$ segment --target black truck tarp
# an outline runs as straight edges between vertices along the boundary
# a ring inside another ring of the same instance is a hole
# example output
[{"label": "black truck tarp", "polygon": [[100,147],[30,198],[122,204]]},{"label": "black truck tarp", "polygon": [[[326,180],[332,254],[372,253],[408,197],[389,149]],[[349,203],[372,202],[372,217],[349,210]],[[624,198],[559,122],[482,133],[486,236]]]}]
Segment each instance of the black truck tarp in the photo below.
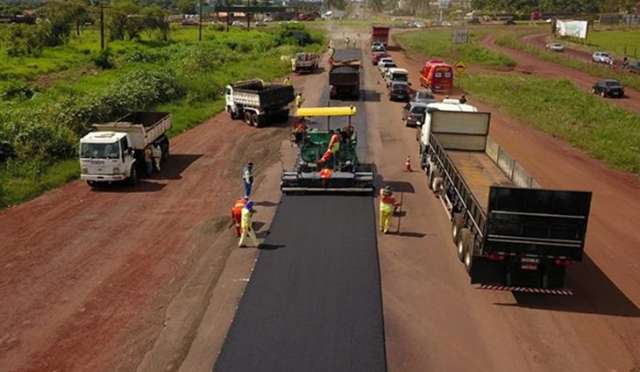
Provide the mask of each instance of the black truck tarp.
[{"label": "black truck tarp", "polygon": [[386,371],[382,305],[373,200],[370,196],[307,195],[303,196],[284,196],[275,216],[269,235],[264,244],[214,370],[219,372],[242,371],[280,372],[285,371],[377,372]]},{"label": "black truck tarp", "polygon": [[360,49],[356,48],[346,48],[342,49],[336,49],[332,59],[337,62],[354,61],[360,61],[362,55]]},{"label": "black truck tarp", "polygon": [[235,91],[254,94],[258,94],[262,106],[267,107],[282,107],[287,105],[294,100],[294,89],[292,85],[276,84],[268,84],[258,80],[254,80],[252,81],[244,82],[233,85]]}]

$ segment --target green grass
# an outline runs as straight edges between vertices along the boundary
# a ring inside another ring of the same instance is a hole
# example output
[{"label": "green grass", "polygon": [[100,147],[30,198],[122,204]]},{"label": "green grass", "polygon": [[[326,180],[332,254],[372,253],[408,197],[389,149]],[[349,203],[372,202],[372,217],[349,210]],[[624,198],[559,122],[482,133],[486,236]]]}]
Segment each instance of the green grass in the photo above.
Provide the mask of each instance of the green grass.
[{"label": "green grass", "polygon": [[521,50],[536,56],[544,60],[558,64],[567,67],[582,71],[591,75],[602,78],[614,78],[619,80],[624,85],[636,89],[640,89],[640,76],[623,72],[604,66],[587,62],[566,56],[560,53],[549,51],[524,43],[520,41],[522,34],[503,34],[496,39],[496,44],[509,48]]},{"label": "green grass", "polygon": [[595,158],[602,160],[614,168],[640,174],[640,116],[611,105],[598,98],[581,91],[571,82],[564,80],[553,80],[524,76],[473,75],[464,79],[464,88],[471,93],[471,97],[500,108],[509,115],[527,124],[538,128],[556,137],[560,138],[585,151]]},{"label": "green grass", "polygon": [[634,30],[597,31],[590,32],[587,39],[588,44],[594,46],[594,50],[599,49],[611,52],[620,57],[624,56],[625,52],[630,56],[636,58],[640,58],[640,30]]},{"label": "green grass", "polygon": [[467,44],[452,44],[452,36],[450,30],[426,30],[424,31],[415,31],[402,33],[395,36],[395,40],[405,49],[410,51],[419,53],[430,58],[441,58],[453,63],[462,61],[466,64],[475,64],[488,66],[507,67],[511,67],[515,66],[515,62],[507,56],[486,49],[477,45],[477,41],[483,36],[483,32],[477,31],[473,31],[471,35],[471,41]]},{"label": "green grass", "polygon": [[39,162],[9,162],[0,169],[0,208],[16,204],[35,197],[48,190],[59,186],[79,177],[80,171],[78,161],[74,158],[57,162],[49,167]]},{"label": "green grass", "polygon": [[[51,57],[45,53],[38,60],[44,66],[53,66],[19,77],[0,76],[0,89],[11,80],[20,80],[29,85],[34,86],[28,79],[41,80],[43,75],[59,69],[53,82],[43,87],[35,87],[38,94],[29,100],[0,100],[0,136],[4,125],[8,135],[15,135],[15,126],[11,123],[14,117],[23,121],[26,115],[31,115],[25,119],[39,126],[55,126],[55,119],[61,102],[73,102],[86,96],[93,97],[100,92],[113,90],[114,83],[131,72],[140,70],[155,71],[168,68],[172,71],[185,93],[173,101],[135,109],[165,111],[172,113],[173,123],[169,136],[174,136],[205,121],[225,108],[222,93],[224,86],[232,81],[259,78],[270,81],[289,73],[290,65],[279,60],[281,55],[290,55],[299,48],[292,45],[275,46],[276,34],[263,29],[248,32],[240,29],[233,29],[229,32],[215,32],[211,29],[205,29],[203,44],[197,43],[197,28],[177,28],[171,35],[172,40],[168,42],[153,41],[153,35],[144,35],[142,42],[126,41],[111,43],[117,68],[109,70],[85,69],[89,60],[77,60],[75,66],[57,65],[59,57]],[[19,159],[0,164],[0,208],[28,200],[47,190],[61,185],[79,176],[77,159],[45,160],[19,155]],[[0,58],[0,64],[11,65],[12,74],[19,70],[20,60],[8,58],[4,53]],[[133,48],[144,53],[152,52],[152,60],[130,60]],[[78,46],[71,43],[59,48],[68,55],[72,55]],[[90,44],[97,40],[88,30],[84,35],[83,43]],[[46,122],[40,123],[35,115],[40,110],[46,111]],[[304,49],[319,51],[322,47],[322,42],[308,45]],[[84,133],[76,127],[72,134],[78,138],[71,138],[72,144]],[[76,76],[75,71],[86,71],[83,76]],[[313,37],[323,37],[317,32],[312,32]],[[157,61],[155,56],[162,56],[163,60]],[[198,57],[198,51],[205,53]]]}]

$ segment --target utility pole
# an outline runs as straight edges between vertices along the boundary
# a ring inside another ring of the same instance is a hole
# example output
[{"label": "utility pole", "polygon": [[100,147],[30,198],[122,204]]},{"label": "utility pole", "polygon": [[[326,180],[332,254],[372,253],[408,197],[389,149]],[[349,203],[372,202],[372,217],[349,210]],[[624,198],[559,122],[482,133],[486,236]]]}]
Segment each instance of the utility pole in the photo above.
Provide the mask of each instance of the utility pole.
[{"label": "utility pole", "polygon": [[101,50],[105,50],[104,29],[104,6],[102,1],[100,1],[100,46]]},{"label": "utility pole", "polygon": [[198,39],[200,41],[202,41],[202,30],[203,12],[203,0],[199,0],[199,20]]}]

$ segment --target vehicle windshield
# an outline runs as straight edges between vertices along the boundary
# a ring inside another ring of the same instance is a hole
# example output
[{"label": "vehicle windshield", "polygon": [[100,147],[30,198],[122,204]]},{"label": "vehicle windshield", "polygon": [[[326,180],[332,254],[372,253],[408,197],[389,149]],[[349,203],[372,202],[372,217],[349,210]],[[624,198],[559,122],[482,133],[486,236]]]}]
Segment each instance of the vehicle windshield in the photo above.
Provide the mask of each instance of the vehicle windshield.
[{"label": "vehicle windshield", "polygon": [[392,80],[397,81],[404,82],[408,81],[408,76],[405,74],[401,73],[400,73],[393,74],[392,79]]},{"label": "vehicle windshield", "polygon": [[411,111],[412,114],[424,114],[426,111],[426,107],[424,106],[414,106]]},{"label": "vehicle windshield", "polygon": [[619,86],[620,84],[619,82],[615,81],[607,81],[605,82],[607,86]]},{"label": "vehicle windshield", "polygon": [[405,84],[399,83],[395,83],[397,84],[392,84],[392,90],[401,91],[406,90],[408,86]]},{"label": "vehicle windshield", "polygon": [[423,92],[418,92],[416,96],[417,99],[433,99],[434,97],[433,95],[428,92],[421,91]]},{"label": "vehicle windshield", "polygon": [[119,145],[116,141],[116,143],[85,143],[81,144],[80,153],[80,158],[101,159],[118,159],[120,150],[119,149]]}]

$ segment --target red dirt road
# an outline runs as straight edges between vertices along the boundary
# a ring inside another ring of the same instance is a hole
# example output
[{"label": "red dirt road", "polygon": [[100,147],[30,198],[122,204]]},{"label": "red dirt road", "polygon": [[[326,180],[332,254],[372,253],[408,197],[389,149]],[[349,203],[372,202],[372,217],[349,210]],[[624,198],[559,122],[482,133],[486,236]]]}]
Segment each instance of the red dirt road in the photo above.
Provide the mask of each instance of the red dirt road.
[{"label": "red dirt road", "polygon": [[[494,50],[509,56],[517,63],[515,71],[526,74],[533,74],[556,79],[570,79],[580,88],[586,91],[591,92],[592,85],[601,78],[592,76],[581,71],[548,62],[525,52],[500,46],[495,43],[495,38],[492,34],[482,40],[482,45],[487,48]],[[640,113],[640,92],[629,88],[625,88],[625,97],[620,99],[611,99],[609,98],[603,99],[608,103],[612,104],[627,110]]]},{"label": "red dirt road", "polygon": [[[165,311],[185,282],[196,274],[194,268],[204,263],[213,280],[219,275],[235,239],[227,226],[229,221],[227,214],[233,200],[242,194],[239,174],[242,164],[251,158],[260,172],[277,161],[281,142],[289,130],[275,127],[257,130],[238,122],[231,122],[224,113],[173,139],[171,159],[160,175],[144,181],[134,188],[119,186],[93,191],[84,183],[76,181],[33,200],[0,213],[0,339],[0,366],[3,371],[134,371],[161,330],[166,324]],[[183,307],[182,312],[196,315],[205,309]],[[191,290],[206,292],[209,282]],[[182,324],[186,334],[197,324]],[[228,241],[213,249],[216,240]]]},{"label": "red dirt road", "polygon": [[[368,85],[382,94],[382,104],[373,104],[368,115],[379,134],[377,141],[370,140],[371,146],[385,149],[375,157],[384,181],[392,181],[403,191],[405,217],[401,222],[400,234],[380,236],[380,247],[387,354],[390,371],[627,371],[640,367],[640,237],[636,222],[640,216],[640,180],[635,176],[609,170],[599,162],[558,140],[510,119],[495,108],[483,105],[470,96],[470,102],[492,113],[491,135],[545,187],[590,190],[594,193],[584,262],[570,268],[566,284],[576,292],[574,296],[542,296],[476,289],[470,285],[464,268],[457,260],[450,236],[450,223],[438,200],[428,191],[424,174],[420,172],[406,173],[402,171],[405,155],[411,155],[417,168],[417,154],[414,129],[404,127],[400,119],[401,104],[387,102],[383,88],[374,81]],[[410,58],[401,53],[392,53],[398,65],[410,70],[412,83],[417,86],[417,73],[424,59]]]}]

